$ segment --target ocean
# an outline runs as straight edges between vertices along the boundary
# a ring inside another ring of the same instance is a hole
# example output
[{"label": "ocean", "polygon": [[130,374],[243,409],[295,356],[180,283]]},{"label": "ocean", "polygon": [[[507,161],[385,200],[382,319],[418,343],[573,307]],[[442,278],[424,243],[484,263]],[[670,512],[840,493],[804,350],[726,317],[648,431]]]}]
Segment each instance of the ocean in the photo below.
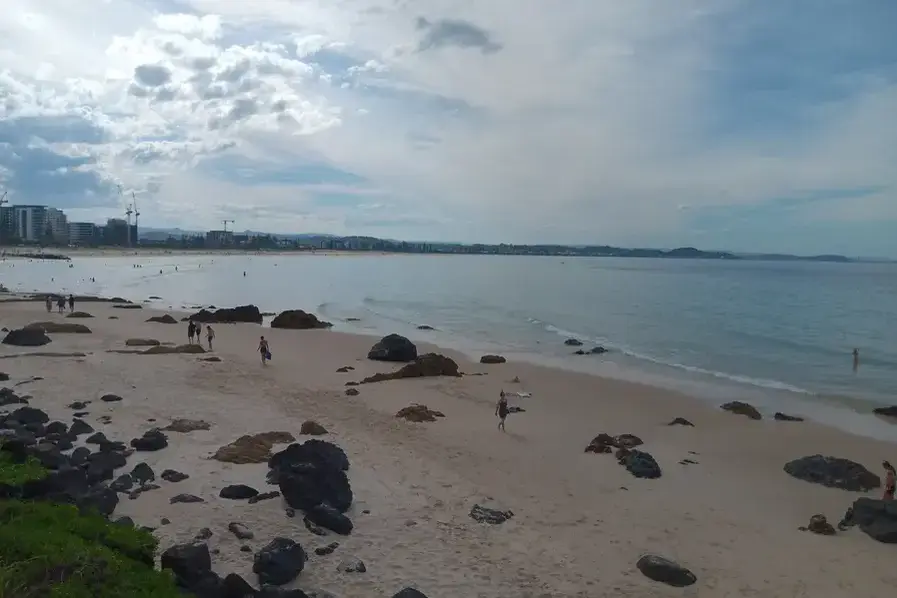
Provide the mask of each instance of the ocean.
[{"label": "ocean", "polygon": [[[802,415],[857,433],[896,440],[897,427],[870,414],[873,407],[897,402],[897,264],[494,256],[372,255],[168,255],[159,256],[77,257],[70,262],[11,260],[0,262],[0,281],[14,292],[51,291],[80,294],[116,295],[139,301],[158,295],[158,308],[255,303],[264,311],[302,308],[336,324],[334,329],[371,334],[397,333],[478,356],[486,352],[503,353],[506,357],[672,388],[712,402],[747,400],[770,412],[779,410]],[[598,344],[610,350],[604,355],[578,356],[563,342],[570,337],[581,340],[587,350]],[[860,349],[860,370],[852,371],[852,348]]]}]

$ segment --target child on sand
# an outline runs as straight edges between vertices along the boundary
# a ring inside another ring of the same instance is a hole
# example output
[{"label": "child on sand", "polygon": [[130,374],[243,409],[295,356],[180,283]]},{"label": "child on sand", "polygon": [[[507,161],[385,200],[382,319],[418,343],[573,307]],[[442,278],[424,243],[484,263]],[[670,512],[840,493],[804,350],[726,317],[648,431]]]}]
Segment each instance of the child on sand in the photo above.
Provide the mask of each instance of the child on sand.
[{"label": "child on sand", "polygon": [[500,391],[500,398],[497,404],[495,413],[496,413],[500,420],[497,428],[505,432],[505,421],[509,411],[507,399],[503,389]]},{"label": "child on sand", "polygon": [[207,324],[206,326],[207,342],[209,351],[213,351],[213,341],[215,337],[215,333],[212,327]]},{"label": "child on sand", "polygon": [[268,359],[270,359],[270,353],[268,341],[266,340],[264,336],[261,336],[258,348],[260,354],[262,365],[266,367]]},{"label": "child on sand", "polygon": [[895,496],[895,489],[897,489],[897,473],[894,468],[887,460],[882,463],[886,473],[884,488],[883,500],[894,500]]}]

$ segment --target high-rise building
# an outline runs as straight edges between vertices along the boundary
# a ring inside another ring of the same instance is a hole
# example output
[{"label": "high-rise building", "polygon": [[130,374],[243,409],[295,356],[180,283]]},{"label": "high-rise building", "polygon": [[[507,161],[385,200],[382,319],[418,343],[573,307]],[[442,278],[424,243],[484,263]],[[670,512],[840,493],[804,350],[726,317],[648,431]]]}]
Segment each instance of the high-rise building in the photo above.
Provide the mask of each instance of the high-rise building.
[{"label": "high-rise building", "polygon": [[56,208],[51,207],[46,209],[47,227],[50,233],[50,239],[54,244],[65,245],[69,244],[69,234],[68,221],[64,212]]},{"label": "high-rise building", "polygon": [[69,243],[73,245],[84,246],[90,246],[98,244],[100,240],[99,227],[95,224],[87,222],[72,222],[68,224],[69,238]]},{"label": "high-rise building", "polygon": [[128,246],[129,234],[129,224],[123,219],[109,218],[102,232],[102,244],[110,246]]},{"label": "high-rise building", "polygon": [[0,206],[0,244],[11,243],[16,239],[15,224],[15,210],[14,206]]},{"label": "high-rise building", "polygon": [[46,206],[26,205],[16,205],[12,206],[13,212],[13,224],[15,236],[22,242],[39,243],[43,243],[52,238],[52,232],[48,228],[48,209]]}]

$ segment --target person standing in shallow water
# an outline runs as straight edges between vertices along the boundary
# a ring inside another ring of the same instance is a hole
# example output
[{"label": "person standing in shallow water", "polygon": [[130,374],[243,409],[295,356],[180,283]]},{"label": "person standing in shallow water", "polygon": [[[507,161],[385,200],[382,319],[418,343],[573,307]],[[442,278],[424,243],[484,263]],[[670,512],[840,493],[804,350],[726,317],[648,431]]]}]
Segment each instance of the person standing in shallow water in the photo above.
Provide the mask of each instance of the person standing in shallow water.
[{"label": "person standing in shallow water", "polygon": [[75,302],[74,296],[70,293],[68,300],[69,310],[70,312],[74,312]]},{"label": "person standing in shallow water", "polygon": [[498,430],[505,431],[505,421],[509,411],[507,399],[503,389],[500,391],[500,398],[497,404],[495,413],[499,418]]},{"label": "person standing in shallow water", "polygon": [[859,365],[859,352],[858,348],[854,348],[852,355],[853,357],[853,370],[855,373],[858,369]]}]

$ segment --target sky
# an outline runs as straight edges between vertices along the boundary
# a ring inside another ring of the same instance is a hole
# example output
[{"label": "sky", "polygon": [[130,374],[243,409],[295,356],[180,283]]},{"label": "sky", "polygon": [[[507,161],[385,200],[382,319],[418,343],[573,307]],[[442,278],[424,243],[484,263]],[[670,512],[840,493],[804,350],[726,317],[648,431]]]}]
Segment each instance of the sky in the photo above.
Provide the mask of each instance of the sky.
[{"label": "sky", "polygon": [[879,0],[400,0],[3,0],[0,30],[0,187],[13,203],[37,203],[63,208],[73,220],[99,221],[121,215],[134,194],[144,227],[220,228],[223,219],[233,219],[235,230],[353,234],[430,241],[595,244],[897,257],[897,1]]}]

